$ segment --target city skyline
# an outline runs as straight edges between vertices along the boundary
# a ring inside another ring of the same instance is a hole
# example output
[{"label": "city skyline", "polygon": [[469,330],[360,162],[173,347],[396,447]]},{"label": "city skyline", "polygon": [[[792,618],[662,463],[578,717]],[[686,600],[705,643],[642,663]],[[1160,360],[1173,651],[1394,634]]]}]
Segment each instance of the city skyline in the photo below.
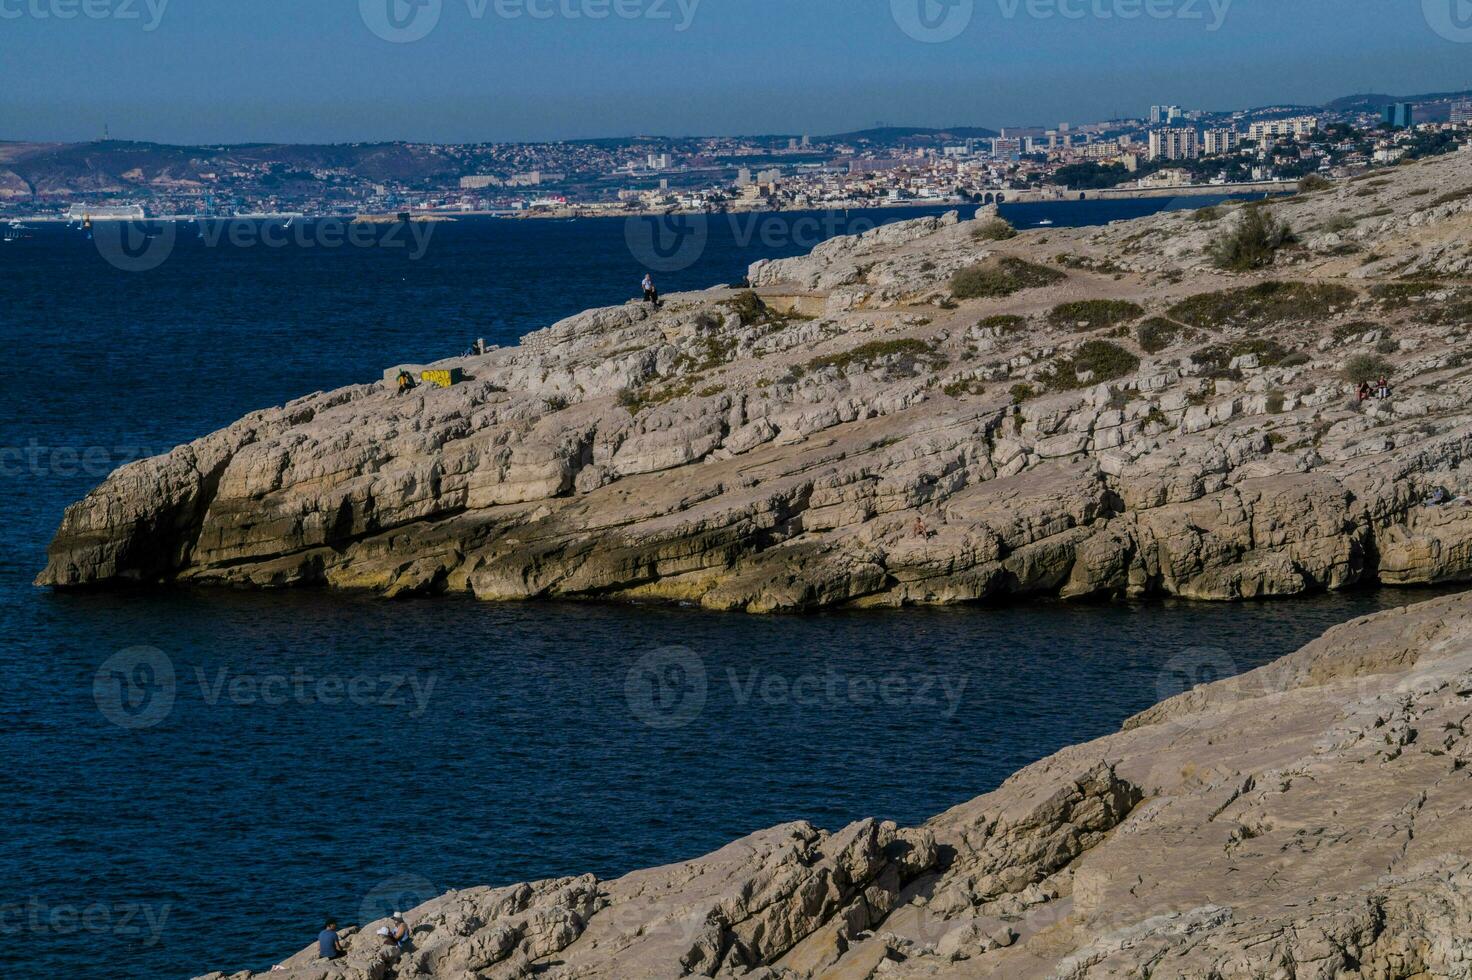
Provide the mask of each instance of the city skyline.
[{"label": "city skyline", "polygon": [[[1224,110],[1279,103],[1314,105],[1355,92],[1402,93],[1462,90],[1472,85],[1466,66],[1472,31],[1464,29],[1450,0],[1443,21],[1436,0],[1398,4],[1396,10],[1350,8],[1322,0],[1286,5],[1238,0],[869,0],[859,6],[824,0],[799,5],[773,0],[721,5],[705,0],[368,0],[318,9],[265,0],[246,11],[212,0],[92,0],[81,15],[75,0],[5,0],[1,5],[0,134],[15,140],[76,141],[96,139],[107,125],[115,138],[178,144],[260,142],[528,142],[666,134],[835,133],[869,128],[879,120],[924,127],[1030,125],[1134,115],[1161,100]],[[1310,38],[1316,55],[1302,57]]]}]

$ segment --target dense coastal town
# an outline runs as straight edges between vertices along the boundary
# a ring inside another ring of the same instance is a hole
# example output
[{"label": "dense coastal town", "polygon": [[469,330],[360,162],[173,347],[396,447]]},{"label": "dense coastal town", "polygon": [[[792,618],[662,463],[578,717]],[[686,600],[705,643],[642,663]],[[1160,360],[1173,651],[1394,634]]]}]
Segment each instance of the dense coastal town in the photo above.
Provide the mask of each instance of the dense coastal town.
[{"label": "dense coastal town", "polygon": [[274,214],[485,213],[525,216],[615,215],[677,211],[819,209],[908,204],[1034,200],[1296,182],[1313,173],[1334,178],[1454,150],[1472,133],[1472,93],[1412,97],[1355,96],[1319,107],[1279,106],[1225,113],[1161,104],[1135,118],[1042,127],[924,129],[890,126],[832,136],[656,137],[539,143],[279,145],[181,147],[106,139],[88,144],[0,143],[0,215],[16,218],[270,215]]}]

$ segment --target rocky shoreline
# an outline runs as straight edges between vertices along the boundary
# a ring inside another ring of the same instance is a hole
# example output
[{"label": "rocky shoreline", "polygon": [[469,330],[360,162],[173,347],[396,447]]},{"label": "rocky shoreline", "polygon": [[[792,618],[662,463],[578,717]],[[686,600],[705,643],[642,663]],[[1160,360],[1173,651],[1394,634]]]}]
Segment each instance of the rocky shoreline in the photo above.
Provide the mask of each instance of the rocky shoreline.
[{"label": "rocky shoreline", "polygon": [[227,980],[381,980],[544,977],[553,980],[708,977],[808,980],[1163,977],[1401,978],[1472,977],[1472,597],[1472,592],[1381,613],[1333,629],[1298,652],[1251,673],[1188,691],[1133,718],[1115,735],[1069,748],[1020,771],[996,790],[910,829],[868,819],[831,833],[797,822],[754,834],[705,857],[602,882],[592,875],[448,893],[407,912],[415,949],[404,955],[385,953],[374,921],[347,935],[347,957],[329,965],[308,948],[267,973],[230,973]]},{"label": "rocky shoreline", "polygon": [[[272,588],[317,585],[398,595],[457,591],[492,600],[576,597],[673,600],[748,612],[959,602],[1010,596],[1110,597],[1161,594],[1208,600],[1288,595],[1368,584],[1448,583],[1472,579],[1472,473],[1472,372],[1466,354],[1472,299],[1472,153],[1458,153],[1266,205],[1296,232],[1260,272],[1222,273],[1209,252],[1256,212],[1241,205],[1180,212],[1090,229],[1036,230],[1005,238],[992,218],[927,217],[824,243],[807,256],[752,266],[752,291],[718,289],[586,312],[527,336],[519,347],[434,364],[463,371],[466,383],[397,395],[386,381],[353,386],[262,411],[163,456],[125,466],[66,513],[37,584],[61,587],[178,581]],[[1358,359],[1393,378],[1393,397],[1359,402],[1344,369]],[[1440,490],[1453,504],[1424,506]]]}]

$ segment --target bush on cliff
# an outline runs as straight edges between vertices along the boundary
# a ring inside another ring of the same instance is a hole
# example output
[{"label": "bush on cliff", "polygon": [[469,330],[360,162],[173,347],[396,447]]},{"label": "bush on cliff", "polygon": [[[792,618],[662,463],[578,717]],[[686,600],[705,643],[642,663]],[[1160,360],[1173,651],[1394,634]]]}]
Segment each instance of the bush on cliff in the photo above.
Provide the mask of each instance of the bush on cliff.
[{"label": "bush on cliff", "polygon": [[1313,284],[1293,282],[1271,281],[1248,287],[1192,296],[1172,307],[1168,312],[1172,318],[1192,327],[1209,330],[1236,328],[1260,328],[1276,324],[1301,325],[1316,323],[1353,305],[1359,296],[1352,288],[1336,284]]},{"label": "bush on cliff", "polygon": [[1064,273],[1010,256],[1003,256],[998,258],[991,258],[958,271],[953,275],[950,286],[953,295],[957,300],[1003,297],[1023,290],[1054,285],[1068,278]]},{"label": "bush on cliff", "polygon": [[1152,317],[1139,325],[1136,329],[1136,339],[1144,351],[1151,354],[1159,353],[1169,347],[1181,334],[1184,329],[1182,325],[1163,317]]},{"label": "bush on cliff", "polygon": [[1382,356],[1369,354],[1360,354],[1352,357],[1344,364],[1343,375],[1347,381],[1355,384],[1376,382],[1380,377],[1389,377],[1393,370],[1392,365]]},{"label": "bush on cliff", "polygon": [[813,358],[807,365],[808,370],[817,371],[830,367],[837,368],[841,375],[856,367],[867,372],[881,366],[898,376],[914,377],[923,369],[934,371],[945,367],[949,359],[937,350],[936,345],[919,340],[907,338],[897,340],[868,342],[844,352]]},{"label": "bush on cliff", "polygon": [[1272,265],[1278,250],[1296,240],[1291,228],[1260,207],[1245,208],[1242,217],[1235,227],[1225,231],[1209,245],[1208,250],[1215,265],[1224,270],[1243,272],[1265,268]]},{"label": "bush on cliff", "polygon": [[1061,304],[1050,311],[1049,320],[1053,325],[1082,332],[1111,328],[1137,320],[1145,313],[1144,309],[1133,302],[1114,300],[1086,300]]},{"label": "bush on cliff", "polygon": [[1003,218],[992,218],[971,231],[971,236],[974,241],[1005,241],[1016,237],[1018,233],[1014,226]]},{"label": "bush on cliff", "polygon": [[1298,183],[1297,188],[1299,193],[1310,193],[1327,189],[1333,186],[1332,182],[1318,174],[1310,174],[1303,177]]},{"label": "bush on cliff", "polygon": [[1068,357],[1057,362],[1046,379],[1050,387],[1061,390],[1075,389],[1087,385],[1098,384],[1131,374],[1138,369],[1140,362],[1138,357],[1118,345],[1108,341],[1092,340],[1081,345]]},{"label": "bush on cliff", "polygon": [[1279,342],[1271,340],[1251,339],[1228,344],[1216,344],[1197,351],[1192,355],[1193,361],[1202,366],[1207,377],[1218,378],[1235,378],[1240,374],[1232,369],[1231,364],[1236,358],[1251,355],[1257,357],[1259,366],[1265,367],[1278,366],[1289,353]]}]

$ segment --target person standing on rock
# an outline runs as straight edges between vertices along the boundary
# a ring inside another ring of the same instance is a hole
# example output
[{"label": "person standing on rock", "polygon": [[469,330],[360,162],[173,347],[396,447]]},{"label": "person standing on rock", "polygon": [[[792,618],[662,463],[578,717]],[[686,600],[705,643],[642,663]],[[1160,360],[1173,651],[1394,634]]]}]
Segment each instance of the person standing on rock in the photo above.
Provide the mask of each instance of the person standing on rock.
[{"label": "person standing on rock", "polygon": [[319,945],[319,954],[323,959],[332,960],[344,957],[346,953],[336,929],[337,925],[335,921],[329,919],[326,923],[324,929],[319,935],[318,939]]},{"label": "person standing on rock", "polygon": [[658,292],[651,275],[647,272],[642,282],[644,301],[650,303],[656,307],[659,305]]}]

